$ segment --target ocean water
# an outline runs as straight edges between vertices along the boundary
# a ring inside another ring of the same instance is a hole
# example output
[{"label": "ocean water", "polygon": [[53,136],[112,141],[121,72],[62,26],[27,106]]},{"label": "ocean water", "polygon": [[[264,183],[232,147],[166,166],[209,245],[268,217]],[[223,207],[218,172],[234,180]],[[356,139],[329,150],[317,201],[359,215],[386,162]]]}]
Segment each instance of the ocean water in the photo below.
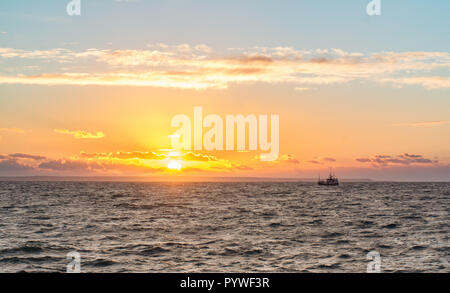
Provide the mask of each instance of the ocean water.
[{"label": "ocean water", "polygon": [[366,272],[369,261],[366,254],[376,250],[380,255],[381,272],[450,272],[449,264],[450,183],[345,183],[338,187],[319,187],[312,183],[110,183],[85,182],[0,182],[0,272],[65,272],[68,262],[67,253],[74,251],[80,253],[81,272]]}]

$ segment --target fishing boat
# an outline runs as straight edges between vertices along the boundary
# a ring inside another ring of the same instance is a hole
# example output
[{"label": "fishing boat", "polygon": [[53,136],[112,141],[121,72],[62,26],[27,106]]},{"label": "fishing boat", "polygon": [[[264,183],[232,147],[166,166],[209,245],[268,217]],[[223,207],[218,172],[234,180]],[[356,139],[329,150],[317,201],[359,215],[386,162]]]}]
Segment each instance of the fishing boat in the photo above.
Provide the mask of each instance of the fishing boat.
[{"label": "fishing boat", "polygon": [[319,175],[318,185],[329,186],[337,186],[339,185],[339,181],[336,177],[335,175],[330,172],[329,177],[327,179],[321,180]]}]

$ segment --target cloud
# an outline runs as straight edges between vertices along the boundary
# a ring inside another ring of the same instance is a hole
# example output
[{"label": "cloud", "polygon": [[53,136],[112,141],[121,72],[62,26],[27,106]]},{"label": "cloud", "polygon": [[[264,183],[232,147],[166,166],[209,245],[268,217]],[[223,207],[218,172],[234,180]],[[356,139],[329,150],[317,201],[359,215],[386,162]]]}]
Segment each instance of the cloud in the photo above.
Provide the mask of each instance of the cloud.
[{"label": "cloud", "polygon": [[[310,89],[307,85],[316,85],[344,83],[356,80],[369,80],[397,85],[419,85],[429,89],[449,88],[449,77],[441,76],[442,72],[436,76],[435,71],[450,69],[450,52],[385,52],[366,54],[355,52],[347,52],[337,49],[297,50],[291,47],[259,47],[247,49],[231,49],[233,56],[216,55],[211,48],[202,44],[193,46],[186,44],[171,46],[163,44],[148,45],[148,49],[140,50],[89,49],[82,51],[74,51],[67,49],[36,50],[30,51],[11,48],[0,48],[0,57],[6,60],[19,58],[32,59],[39,63],[43,69],[39,74],[29,75],[0,75],[0,83],[9,84],[68,85],[136,86],[196,89],[224,89],[234,84],[251,83],[290,83],[298,90]],[[64,72],[50,69],[53,62],[66,64]],[[422,77],[410,77],[411,73],[426,74]]]},{"label": "cloud", "polygon": [[218,159],[214,156],[207,155],[198,153],[188,152],[182,155],[182,159],[188,161],[207,161],[205,162],[212,161],[217,161]]},{"label": "cloud", "polygon": [[404,157],[411,158],[415,159],[418,158],[422,158],[422,155],[411,154],[405,153],[404,154],[399,156]]},{"label": "cloud", "polygon": [[18,128],[0,128],[0,132],[6,132],[15,133],[22,134],[26,133],[26,131],[22,129]]},{"label": "cloud", "polygon": [[101,153],[89,153],[81,152],[80,155],[81,158],[94,159],[116,159],[127,160],[132,159],[153,160],[162,160],[168,157],[163,154],[158,154],[154,152],[145,152],[139,151],[127,152],[117,151],[119,152]]},{"label": "cloud", "polygon": [[37,155],[26,154],[22,153],[15,153],[6,155],[0,155],[0,173],[4,173],[8,176],[12,176],[28,174],[33,171],[36,171],[36,165],[41,161],[46,160],[46,157]]},{"label": "cloud", "polygon": [[281,162],[293,164],[300,164],[300,161],[293,156],[294,155],[281,155],[278,159],[279,162]]},{"label": "cloud", "polygon": [[[79,156],[57,159],[53,159],[43,162],[39,162],[35,167],[39,172],[43,172],[47,171],[52,173],[69,175],[79,175],[92,173],[99,174],[111,174],[116,175],[120,174],[135,175],[140,175],[148,173],[159,173],[164,174],[173,172],[166,167],[170,160],[180,160],[182,166],[182,174],[191,173],[230,173],[238,171],[246,172],[247,171],[260,169],[263,165],[259,160],[249,165],[243,164],[239,162],[222,159],[210,155],[192,152],[180,153],[167,150],[168,154],[159,154],[155,152],[142,152],[138,151],[128,152],[92,153],[81,152]],[[279,165],[281,166],[296,165],[300,162],[290,155],[282,155],[278,161],[270,162],[275,166]]]},{"label": "cloud", "polygon": [[108,157],[110,155],[107,153],[86,153],[82,151],[81,153],[80,151],[80,157],[82,158],[91,159],[104,157]]},{"label": "cloud", "polygon": [[50,60],[53,58],[53,61],[62,62],[66,62],[70,61],[70,56],[72,55],[72,51],[65,49],[40,50],[30,51],[10,48],[0,48],[0,57],[8,59],[9,58],[33,59]]},{"label": "cloud", "polygon": [[322,164],[336,162],[336,159],[331,157],[316,157],[312,160],[308,161],[309,163],[316,164]]},{"label": "cloud", "polygon": [[450,124],[450,121],[429,121],[427,122],[419,122],[405,123],[401,123],[393,124],[393,126],[404,126],[421,127],[438,126]]},{"label": "cloud", "polygon": [[311,88],[305,87],[295,87],[294,89],[297,91],[306,91],[311,90]]},{"label": "cloud", "polygon": [[215,156],[199,153],[190,152],[182,153],[176,153],[176,155],[170,154],[164,154],[153,152],[133,151],[131,152],[122,152],[100,153],[89,153],[81,152],[79,157],[83,158],[94,159],[94,158],[101,159],[116,159],[127,160],[131,159],[154,160],[163,160],[175,156],[184,161],[211,162],[217,162],[218,160]]},{"label": "cloud", "polygon": [[15,160],[11,159],[8,159],[0,161],[0,172],[6,172],[9,176],[10,172],[19,172],[28,171],[33,169],[34,168],[25,164],[20,163]]},{"label": "cloud", "polygon": [[58,173],[62,172],[65,174],[84,174],[88,173],[103,174],[123,174],[127,173],[136,174],[141,174],[159,172],[164,172],[166,169],[159,167],[154,167],[147,165],[141,164],[131,161],[107,161],[102,160],[96,161],[77,159],[60,159],[56,160],[52,160],[38,164],[39,169]]},{"label": "cloud", "polygon": [[354,159],[358,162],[365,163],[372,162],[372,159],[368,158],[356,158],[358,159]]},{"label": "cloud", "polygon": [[336,159],[330,157],[326,157],[321,159],[324,161],[329,162],[336,162]]},{"label": "cloud", "polygon": [[73,131],[65,129],[54,129],[54,132],[62,134],[66,134],[71,135],[75,138],[78,139],[97,139],[105,137],[104,133],[99,131],[94,134],[86,131],[81,130]]},{"label": "cloud", "polygon": [[20,153],[16,153],[14,154],[9,154],[8,156],[11,158],[25,159],[38,160],[44,160],[47,158],[43,156],[33,155]]},{"label": "cloud", "polygon": [[293,164],[295,165],[300,164],[300,161],[290,154],[285,154],[279,155],[277,159],[273,161],[261,161],[261,154],[258,154],[253,157],[252,161],[257,162],[258,165],[263,166],[264,166],[268,164]]},{"label": "cloud", "polygon": [[394,78],[387,78],[381,79],[381,82],[386,83],[392,83],[399,86],[410,85],[418,85],[428,89],[443,89],[450,88],[450,77],[430,76],[432,77],[416,77]]},{"label": "cloud", "polygon": [[41,169],[46,169],[56,171],[91,171],[95,169],[101,169],[101,166],[96,163],[80,161],[72,160],[68,160],[63,159],[59,160],[54,160],[46,162],[41,163],[38,167]]},{"label": "cloud", "polygon": [[[237,161],[221,159],[206,154],[192,153],[183,158],[187,153],[177,153],[170,150],[164,150],[164,153],[136,151],[130,152],[114,152],[86,153],[82,152],[77,156],[55,159],[41,159],[45,156],[17,153],[9,155],[0,155],[0,174],[8,176],[33,175],[57,175],[72,176],[105,175],[124,175],[137,176],[149,174],[174,174],[167,167],[167,163],[173,159],[181,161],[183,167],[180,174],[195,174],[227,176],[239,176],[239,174],[248,174],[251,170],[251,176],[260,176],[289,177],[298,176],[303,173],[305,177],[311,177],[310,172],[317,172],[317,166],[301,168],[300,162],[292,155],[280,155],[278,161],[268,162],[261,162],[258,157],[245,163]],[[394,156],[382,154],[369,157],[355,159],[359,164],[349,167],[339,167],[339,173],[344,177],[360,177],[364,173],[379,174],[373,178],[382,178],[378,176],[387,176],[381,170],[386,170],[386,174],[395,170],[399,170],[393,178],[400,178],[406,181],[409,177],[404,174],[418,170],[423,178],[443,178],[447,181],[449,164],[438,164],[438,161],[427,158],[420,154],[408,153]],[[319,163],[331,157],[320,157],[313,162]]]},{"label": "cloud", "polygon": [[434,160],[423,157],[423,155],[405,153],[400,155],[395,156],[387,155],[376,155],[370,158],[356,158],[355,160],[360,163],[369,163],[376,167],[381,166],[404,165],[427,164],[437,164],[439,160]]},{"label": "cloud", "polygon": [[128,159],[135,159],[154,160],[158,160],[165,159],[165,156],[157,154],[153,152],[143,152],[135,151],[133,152],[118,152],[109,154],[108,158]]},{"label": "cloud", "polygon": [[239,170],[248,171],[253,170],[255,169],[251,167],[246,165],[239,165],[235,167],[235,169]]}]

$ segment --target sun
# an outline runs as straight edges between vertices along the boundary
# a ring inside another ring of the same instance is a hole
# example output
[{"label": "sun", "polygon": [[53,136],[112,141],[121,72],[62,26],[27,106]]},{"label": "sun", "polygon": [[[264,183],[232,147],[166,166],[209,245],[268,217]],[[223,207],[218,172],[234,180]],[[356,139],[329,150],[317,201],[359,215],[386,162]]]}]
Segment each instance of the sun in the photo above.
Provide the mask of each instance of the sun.
[{"label": "sun", "polygon": [[183,167],[182,166],[180,162],[175,160],[172,160],[168,162],[167,168],[173,170],[179,170]]}]

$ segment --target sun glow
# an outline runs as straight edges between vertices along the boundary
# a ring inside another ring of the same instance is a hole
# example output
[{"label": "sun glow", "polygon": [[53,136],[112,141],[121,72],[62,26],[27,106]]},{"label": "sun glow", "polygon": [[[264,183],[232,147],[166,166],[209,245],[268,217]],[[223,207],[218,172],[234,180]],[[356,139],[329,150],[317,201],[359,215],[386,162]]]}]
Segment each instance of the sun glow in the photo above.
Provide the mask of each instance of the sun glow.
[{"label": "sun glow", "polygon": [[175,160],[171,160],[171,162],[170,160],[167,166],[168,169],[175,170],[179,170],[183,167],[182,166],[180,162]]},{"label": "sun glow", "polygon": [[179,157],[181,156],[180,152],[176,151],[170,151],[168,154],[169,157]]}]

